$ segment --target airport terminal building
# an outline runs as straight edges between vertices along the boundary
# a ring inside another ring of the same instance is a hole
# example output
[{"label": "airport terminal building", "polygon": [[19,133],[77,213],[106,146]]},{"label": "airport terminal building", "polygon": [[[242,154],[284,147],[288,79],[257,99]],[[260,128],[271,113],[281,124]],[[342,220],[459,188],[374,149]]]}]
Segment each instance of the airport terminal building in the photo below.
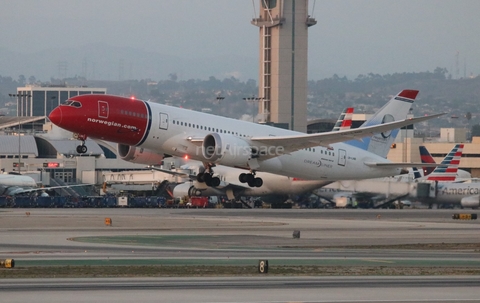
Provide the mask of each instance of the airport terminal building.
[{"label": "airport terminal building", "polygon": [[72,97],[85,94],[106,94],[106,88],[100,88],[78,87],[60,86],[33,86],[19,87],[17,89],[17,94],[10,95],[16,98],[17,108],[17,116],[24,117],[33,117],[46,116],[57,106]]}]

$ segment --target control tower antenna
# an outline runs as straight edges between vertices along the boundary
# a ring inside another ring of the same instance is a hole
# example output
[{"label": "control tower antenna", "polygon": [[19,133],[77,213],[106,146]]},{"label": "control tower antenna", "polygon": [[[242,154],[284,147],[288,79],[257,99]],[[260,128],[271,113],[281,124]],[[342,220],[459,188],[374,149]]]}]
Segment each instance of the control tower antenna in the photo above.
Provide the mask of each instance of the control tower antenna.
[{"label": "control tower antenna", "polygon": [[456,69],[455,71],[456,75],[456,79],[459,79],[459,75],[460,71],[459,66],[459,51],[456,52],[455,61],[455,65]]}]

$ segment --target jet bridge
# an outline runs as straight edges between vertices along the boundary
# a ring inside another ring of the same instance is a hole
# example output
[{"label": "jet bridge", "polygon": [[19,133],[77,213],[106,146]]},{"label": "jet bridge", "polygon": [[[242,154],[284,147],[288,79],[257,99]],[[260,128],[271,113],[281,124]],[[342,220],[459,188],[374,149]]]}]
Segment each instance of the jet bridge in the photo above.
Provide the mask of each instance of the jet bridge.
[{"label": "jet bridge", "polygon": [[365,199],[367,196],[371,201],[367,207],[378,208],[403,198],[408,198],[420,200],[428,198],[436,198],[436,183],[429,181],[419,182],[407,176],[402,175],[388,178],[357,180],[352,180],[338,181],[316,190],[315,194],[319,196],[335,202],[335,197],[342,196],[348,196]]}]

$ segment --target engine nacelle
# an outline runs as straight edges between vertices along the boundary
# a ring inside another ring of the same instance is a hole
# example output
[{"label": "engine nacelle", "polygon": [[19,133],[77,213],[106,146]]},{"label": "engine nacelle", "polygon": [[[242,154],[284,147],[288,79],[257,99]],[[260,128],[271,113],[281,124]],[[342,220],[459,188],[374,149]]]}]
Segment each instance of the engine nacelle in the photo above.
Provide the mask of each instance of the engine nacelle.
[{"label": "engine nacelle", "polygon": [[480,205],[480,197],[479,195],[476,195],[467,197],[461,199],[461,206],[465,208],[478,208]]},{"label": "engine nacelle", "polygon": [[202,149],[203,157],[208,161],[212,163],[216,163],[229,166],[246,166],[248,161],[252,158],[252,146],[247,141],[232,135],[214,133],[210,133],[204,139]]},{"label": "engine nacelle", "polygon": [[187,183],[183,183],[176,185],[173,189],[172,194],[174,198],[181,198],[187,196],[187,197],[202,196],[217,196],[225,194],[223,193],[217,189],[209,187],[209,188],[202,189],[198,189],[189,182],[185,182]]},{"label": "engine nacelle", "polygon": [[[195,191],[195,187],[189,183],[183,183],[176,185],[173,189],[172,194],[174,198],[181,198],[186,196],[189,197],[196,194],[193,192]],[[201,195],[200,191],[199,192]]]},{"label": "engine nacelle", "polygon": [[121,159],[129,162],[141,164],[150,165],[160,164],[164,158],[163,154],[159,154],[150,150],[145,149],[123,144],[118,144],[117,150],[119,155]]}]

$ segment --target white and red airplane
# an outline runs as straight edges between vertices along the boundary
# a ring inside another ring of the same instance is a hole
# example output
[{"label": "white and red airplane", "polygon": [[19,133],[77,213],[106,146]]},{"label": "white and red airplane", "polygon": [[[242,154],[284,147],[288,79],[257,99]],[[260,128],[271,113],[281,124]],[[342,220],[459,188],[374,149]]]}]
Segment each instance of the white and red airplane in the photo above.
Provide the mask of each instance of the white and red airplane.
[{"label": "white and red airplane", "polygon": [[[361,128],[316,134],[307,134],[189,110],[130,98],[108,95],[82,95],[73,97],[53,110],[49,116],[50,120],[58,126],[75,133],[75,137],[83,141],[88,137],[116,142],[130,150],[132,147],[154,151],[160,155],[165,154],[181,157],[187,156],[192,159],[202,161],[206,169],[205,173],[199,174],[198,179],[215,186],[220,184],[220,179],[213,177],[213,169],[216,164],[240,168],[250,171],[239,175],[239,180],[252,186],[260,187],[263,183],[262,179],[255,176],[255,172],[260,171],[309,180],[319,180],[332,181],[346,179],[360,179],[396,175],[406,163],[393,163],[385,159],[398,128],[437,117],[443,114],[405,119],[419,91],[413,90],[404,90],[395,96],[370,119]],[[80,152],[86,152],[86,147],[83,143],[76,148]]]}]

